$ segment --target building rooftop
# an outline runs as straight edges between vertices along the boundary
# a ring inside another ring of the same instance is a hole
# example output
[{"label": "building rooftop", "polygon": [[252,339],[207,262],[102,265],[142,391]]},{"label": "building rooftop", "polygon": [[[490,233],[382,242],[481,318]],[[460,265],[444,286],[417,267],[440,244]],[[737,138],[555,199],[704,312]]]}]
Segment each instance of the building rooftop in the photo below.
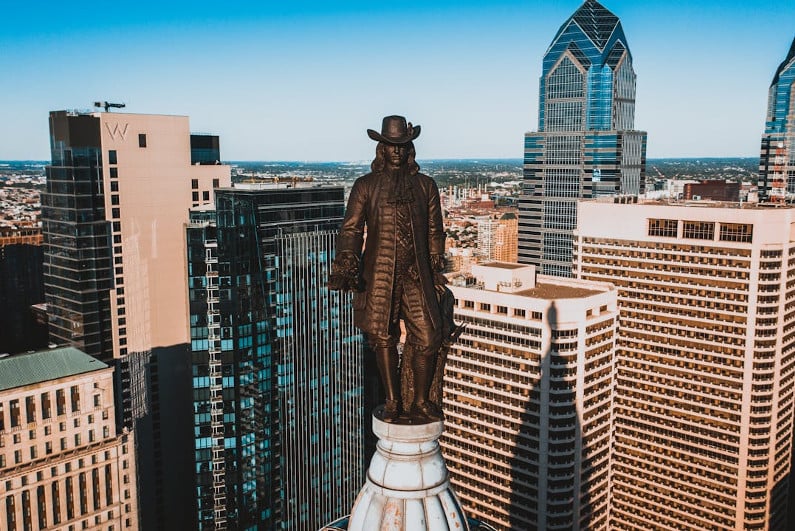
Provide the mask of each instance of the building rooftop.
[{"label": "building rooftop", "polygon": [[108,365],[96,359],[73,347],[59,348],[9,356],[0,357],[0,391],[11,389],[28,385],[86,373],[108,368]]},{"label": "building rooftop", "polygon": [[524,264],[505,262],[494,262],[490,262],[482,264],[483,266],[499,268],[512,270],[515,269],[520,269],[528,266]]},{"label": "building rooftop", "polygon": [[534,288],[513,292],[517,295],[547,300],[564,299],[581,298],[602,293],[605,290],[590,289],[578,286],[545,282],[539,280]]}]

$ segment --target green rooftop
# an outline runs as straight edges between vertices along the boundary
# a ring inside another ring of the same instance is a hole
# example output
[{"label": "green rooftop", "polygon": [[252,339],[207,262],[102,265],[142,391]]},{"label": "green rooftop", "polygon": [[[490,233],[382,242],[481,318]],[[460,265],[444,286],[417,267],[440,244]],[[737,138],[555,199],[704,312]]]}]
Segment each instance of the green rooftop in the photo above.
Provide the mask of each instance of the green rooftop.
[{"label": "green rooftop", "polygon": [[12,355],[0,358],[0,391],[95,371],[107,368],[109,366],[74,347],[59,348],[21,354]]}]

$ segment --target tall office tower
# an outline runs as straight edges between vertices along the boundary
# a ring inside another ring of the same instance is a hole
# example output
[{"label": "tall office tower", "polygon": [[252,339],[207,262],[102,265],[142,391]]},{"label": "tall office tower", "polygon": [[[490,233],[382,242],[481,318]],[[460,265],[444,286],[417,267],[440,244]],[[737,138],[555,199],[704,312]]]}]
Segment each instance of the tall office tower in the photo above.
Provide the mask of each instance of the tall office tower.
[{"label": "tall office tower", "polygon": [[188,117],[97,112],[89,113],[58,111],[50,113],[52,164],[47,167],[46,193],[41,196],[44,239],[44,284],[50,322],[50,341],[57,344],[70,344],[107,363],[116,363],[118,419],[122,424],[135,430],[143,529],[180,528],[181,515],[190,512],[191,493],[180,493],[183,478],[191,473],[183,450],[191,444],[189,437],[190,420],[183,412],[189,410],[191,391],[187,293],[185,289],[184,227],[191,206],[211,202],[214,187],[230,185],[230,168],[218,163],[217,138],[190,135]]},{"label": "tall office tower", "polygon": [[472,266],[476,283],[465,286],[450,286],[456,298],[455,319],[468,327],[452,347],[447,362],[444,387],[445,432],[441,443],[454,487],[470,515],[499,529],[607,529],[611,404],[614,348],[618,316],[616,290],[609,284],[535,275],[535,267],[502,262]]},{"label": "tall office tower", "polygon": [[187,230],[194,395],[196,521],[199,529],[283,529],[312,531],[348,512],[364,479],[362,381],[362,343],[354,326],[349,297],[327,289],[326,282],[334,252],[336,233],[345,212],[343,187],[268,185],[240,185],[216,192],[216,211],[195,208]]},{"label": "tall office tower", "polygon": [[701,202],[682,207],[649,201],[628,205],[586,200],[579,205],[575,273],[581,278],[614,283],[618,289],[621,318],[616,356],[610,529],[702,529],[706,530],[787,529],[786,501],[792,453],[793,383],[795,376],[795,248],[792,236],[795,225],[795,209],[708,206]]},{"label": "tall office tower", "polygon": [[525,137],[523,190],[519,202],[519,262],[537,265],[541,272],[558,276],[571,276],[573,231],[577,224],[577,199],[619,194],[634,195],[644,192],[646,133],[633,130],[636,78],[628,45],[619,19],[595,0],[587,0],[560,28],[544,56],[540,88],[538,132],[527,133]]},{"label": "tall office tower", "polygon": [[135,485],[136,465],[133,449],[134,436],[125,429],[119,433],[116,429],[113,384],[113,368],[71,347],[0,357],[0,490],[0,528],[8,531],[42,529],[138,530],[139,520]]},{"label": "tall office tower", "polygon": [[0,353],[16,353],[47,347],[47,328],[45,323],[40,323],[32,310],[32,305],[44,302],[44,290],[42,266],[43,258],[42,235],[40,228],[0,228],[0,302],[0,341]]},{"label": "tall office tower", "polygon": [[795,200],[795,41],[794,39],[789,52],[776,71],[769,89],[765,133],[762,138],[758,188],[761,201],[782,202]]}]

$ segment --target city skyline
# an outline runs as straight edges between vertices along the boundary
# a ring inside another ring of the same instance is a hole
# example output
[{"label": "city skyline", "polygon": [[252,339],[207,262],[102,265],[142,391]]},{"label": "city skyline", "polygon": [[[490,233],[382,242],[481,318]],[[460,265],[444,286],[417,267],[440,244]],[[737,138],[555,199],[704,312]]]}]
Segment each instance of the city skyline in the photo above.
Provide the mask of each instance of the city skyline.
[{"label": "city skyline", "polygon": [[[138,4],[132,9],[104,5],[101,12],[88,5],[13,5],[8,11],[7,31],[0,38],[0,68],[14,76],[0,90],[5,127],[0,128],[0,160],[48,159],[46,113],[53,108],[89,108],[95,100],[125,101],[128,112],[190,114],[193,128],[220,134],[228,160],[363,160],[372,157],[372,146],[364,132],[386,114],[400,113],[423,126],[422,150],[427,158],[521,158],[523,133],[537,129],[538,80],[543,56],[558,24],[582,4],[576,1],[556,2],[539,6],[504,0],[485,8],[474,3],[439,0],[431,3],[405,2],[396,7],[367,5],[361,2],[262,4],[249,3],[221,8],[196,3]],[[708,2],[695,6],[656,2],[640,5],[618,0],[602,2],[621,19],[631,45],[637,78],[636,128],[649,132],[648,157],[757,156],[771,76],[792,43],[792,33],[774,23],[795,17],[795,4]]]}]

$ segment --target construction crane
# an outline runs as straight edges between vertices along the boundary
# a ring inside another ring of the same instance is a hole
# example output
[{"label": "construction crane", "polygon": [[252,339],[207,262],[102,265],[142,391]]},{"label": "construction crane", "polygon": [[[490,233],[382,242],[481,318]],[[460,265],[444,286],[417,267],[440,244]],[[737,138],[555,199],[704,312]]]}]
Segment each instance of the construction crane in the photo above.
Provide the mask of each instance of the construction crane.
[{"label": "construction crane", "polygon": [[126,107],[126,103],[112,103],[105,101],[98,101],[94,103],[94,107],[99,107],[104,108],[105,112],[108,112],[110,108],[116,108],[120,109]]}]

